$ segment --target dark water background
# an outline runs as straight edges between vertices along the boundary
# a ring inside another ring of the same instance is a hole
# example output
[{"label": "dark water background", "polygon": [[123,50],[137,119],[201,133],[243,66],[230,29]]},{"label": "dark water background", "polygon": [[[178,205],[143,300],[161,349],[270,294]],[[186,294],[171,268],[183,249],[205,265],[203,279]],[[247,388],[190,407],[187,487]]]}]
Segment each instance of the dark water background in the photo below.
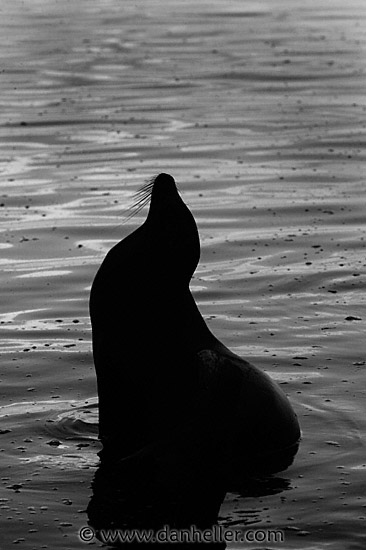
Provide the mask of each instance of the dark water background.
[{"label": "dark water background", "polygon": [[1,341],[0,388],[0,512],[1,548],[83,548],[77,533],[86,522],[85,510],[97,458],[96,386],[91,354],[88,294],[92,278],[106,251],[141,222],[145,213],[124,223],[124,215],[138,186],[160,170],[174,174],[183,197],[196,217],[202,240],[202,258],[191,287],[211,330],[228,346],[267,371],[284,386],[300,418],[304,440],[294,465],[263,489],[263,496],[228,495],[220,514],[225,526],[284,530],[285,543],[256,545],[252,548],[362,550],[366,545],[365,366],[365,238],[366,4],[362,1],[293,0],[251,1],[106,1],[0,0],[0,179],[0,264]]}]

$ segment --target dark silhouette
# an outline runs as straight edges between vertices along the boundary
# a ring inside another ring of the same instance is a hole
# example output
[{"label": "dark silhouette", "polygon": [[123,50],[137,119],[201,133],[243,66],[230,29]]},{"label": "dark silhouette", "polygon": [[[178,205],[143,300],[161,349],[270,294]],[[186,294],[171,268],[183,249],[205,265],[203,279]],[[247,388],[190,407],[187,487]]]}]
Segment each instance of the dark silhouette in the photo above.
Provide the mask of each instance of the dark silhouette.
[{"label": "dark silhouette", "polygon": [[166,525],[179,529],[191,526],[206,530],[214,525],[226,491],[240,484],[249,475],[283,470],[291,463],[298,447],[300,432],[296,416],[283,392],[268,376],[227,349],[209,330],[196,305],[188,285],[199,261],[200,247],[198,232],[194,218],[178,193],[174,180],[170,175],[161,174],[141,191],[138,206],[152,198],[147,219],[140,227],[110,250],[96,275],[91,290],[90,307],[93,335],[93,352],[98,384],[99,406],[99,433],[103,448],[100,454],[101,464],[94,481],[93,496],[88,508],[89,520],[96,530],[107,527],[125,529],[159,529]]}]

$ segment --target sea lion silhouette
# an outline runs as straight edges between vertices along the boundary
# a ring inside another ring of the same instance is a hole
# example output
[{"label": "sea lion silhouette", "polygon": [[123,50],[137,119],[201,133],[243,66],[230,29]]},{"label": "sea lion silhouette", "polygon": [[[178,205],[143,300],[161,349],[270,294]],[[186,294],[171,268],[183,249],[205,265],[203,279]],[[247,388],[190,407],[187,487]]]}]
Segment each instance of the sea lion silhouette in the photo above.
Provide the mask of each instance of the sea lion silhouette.
[{"label": "sea lion silhouette", "polygon": [[[100,454],[103,464],[114,464],[114,484],[121,471],[126,494],[132,495],[135,485],[140,488],[139,495],[146,490],[149,513],[143,513],[140,522],[137,504],[132,504],[134,519],[125,524],[138,524],[213,525],[226,490],[240,484],[250,473],[281,471],[291,463],[298,447],[300,434],[297,418],[285,394],[265,373],[233,353],[212,334],[200,313],[188,286],[200,258],[200,241],[195,220],[180,196],[172,176],[162,173],[142,189],[139,204],[143,205],[150,199],[150,208],[145,222],[109,251],[93,281],[90,298],[94,361],[96,369],[99,401],[99,431],[103,449]],[[160,507],[155,503],[159,500],[176,504]],[[132,496],[126,500],[125,513],[132,501]],[[159,509],[157,521],[154,506]],[[110,467],[104,467],[104,476]]]}]

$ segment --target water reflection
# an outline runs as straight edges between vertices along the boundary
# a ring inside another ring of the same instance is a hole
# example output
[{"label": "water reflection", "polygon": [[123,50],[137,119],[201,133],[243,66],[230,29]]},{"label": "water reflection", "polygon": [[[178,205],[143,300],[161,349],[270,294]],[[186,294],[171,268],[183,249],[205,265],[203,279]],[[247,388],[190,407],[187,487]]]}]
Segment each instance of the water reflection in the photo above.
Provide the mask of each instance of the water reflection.
[{"label": "water reflection", "polygon": [[[107,529],[126,531],[137,530],[141,532],[151,529],[155,532],[167,528],[179,530],[188,529],[193,525],[200,530],[212,529],[217,522],[219,510],[225,496],[224,487],[214,481],[212,472],[205,461],[195,465],[195,471],[181,471],[179,475],[172,475],[168,465],[162,462],[152,449],[148,449],[114,463],[102,460],[93,481],[93,495],[88,507],[89,522],[95,530],[99,538],[104,542],[102,532]],[[208,546],[225,547],[223,543],[214,543]],[[179,458],[174,466],[181,466]]]},{"label": "water reflection", "polygon": [[[212,467],[212,459],[206,455],[200,463],[185,465],[190,468],[180,472],[172,471],[172,464],[163,460],[155,448],[150,448],[115,462],[103,458],[97,470],[92,484],[93,494],[87,509],[89,521],[100,541],[106,542],[106,532],[116,537],[113,546],[122,546],[118,533],[126,534],[137,530],[140,535],[150,529],[155,533],[164,531],[177,532],[183,537],[185,531],[192,533],[197,528],[200,532],[209,531],[213,537],[218,536],[212,543],[202,543],[206,547],[225,548],[226,544],[222,538],[222,532],[218,531],[218,514],[230,484],[227,479],[225,484]],[[248,471],[244,473],[240,483],[231,482],[231,490],[241,497],[260,497],[277,494],[291,489],[291,483],[289,479],[269,474],[260,474],[259,468],[257,473]],[[256,523],[248,510],[240,520],[225,520],[221,527],[228,529],[237,524]],[[182,456],[176,456],[173,468],[182,468]],[[177,547],[186,547],[183,542]],[[187,547],[192,547],[192,541]],[[197,540],[197,546],[201,545]]]},{"label": "water reflection", "polygon": [[[161,459],[151,447],[119,461],[102,460],[93,480],[93,494],[87,509],[89,522],[102,542],[106,542],[105,533],[131,532],[137,530],[142,533],[150,529],[155,533],[167,529],[181,531],[196,528],[201,531],[210,530],[214,534],[218,521],[218,514],[226,493],[227,488],[210,466],[211,460],[204,460],[188,471],[177,473],[169,470],[169,464],[161,462]],[[277,494],[291,489],[290,480],[272,475],[252,475],[248,474],[236,488],[235,492],[242,497],[259,497]],[[224,548],[226,543],[218,540],[207,545]],[[225,521],[225,527],[238,523],[244,523],[242,518],[236,522]],[[181,457],[176,457],[175,467],[181,467]],[[121,541],[117,538],[114,545],[119,545]]]}]

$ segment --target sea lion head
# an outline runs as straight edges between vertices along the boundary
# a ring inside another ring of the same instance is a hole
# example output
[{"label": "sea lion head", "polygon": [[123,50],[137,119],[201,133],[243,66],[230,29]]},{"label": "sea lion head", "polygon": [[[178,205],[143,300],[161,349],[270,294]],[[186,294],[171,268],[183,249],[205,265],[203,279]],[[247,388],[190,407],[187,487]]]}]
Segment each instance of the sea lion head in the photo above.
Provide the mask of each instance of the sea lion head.
[{"label": "sea lion head", "polygon": [[151,185],[151,198],[149,215],[156,215],[159,210],[161,213],[167,208],[172,208],[177,201],[182,201],[179,194],[174,178],[170,175],[165,173],[161,173],[152,180]]},{"label": "sea lion head", "polygon": [[200,245],[197,227],[193,216],[179,194],[174,178],[169,174],[161,173],[143,188],[145,194],[144,202],[150,197],[150,206],[147,218],[142,228],[145,241],[149,248],[148,255],[153,254],[154,264],[159,273],[159,277],[174,277],[176,282],[189,283],[198,263],[200,255]]},{"label": "sea lion head", "polygon": [[[142,311],[147,319],[147,311],[153,312],[156,318],[157,312],[164,310],[167,318],[166,310],[188,299],[189,283],[199,261],[200,249],[198,230],[192,214],[181,198],[173,177],[169,174],[161,173],[138,191],[132,212],[137,212],[150,201],[149,211],[145,222],[118,243],[109,251],[98,271],[93,283],[90,302],[93,326],[100,325],[100,331],[111,332],[112,327],[120,326],[122,313],[126,321],[125,331],[128,324],[132,326],[132,319],[136,317],[136,324],[141,323]],[[105,318],[115,319],[115,323],[106,323]]]}]

